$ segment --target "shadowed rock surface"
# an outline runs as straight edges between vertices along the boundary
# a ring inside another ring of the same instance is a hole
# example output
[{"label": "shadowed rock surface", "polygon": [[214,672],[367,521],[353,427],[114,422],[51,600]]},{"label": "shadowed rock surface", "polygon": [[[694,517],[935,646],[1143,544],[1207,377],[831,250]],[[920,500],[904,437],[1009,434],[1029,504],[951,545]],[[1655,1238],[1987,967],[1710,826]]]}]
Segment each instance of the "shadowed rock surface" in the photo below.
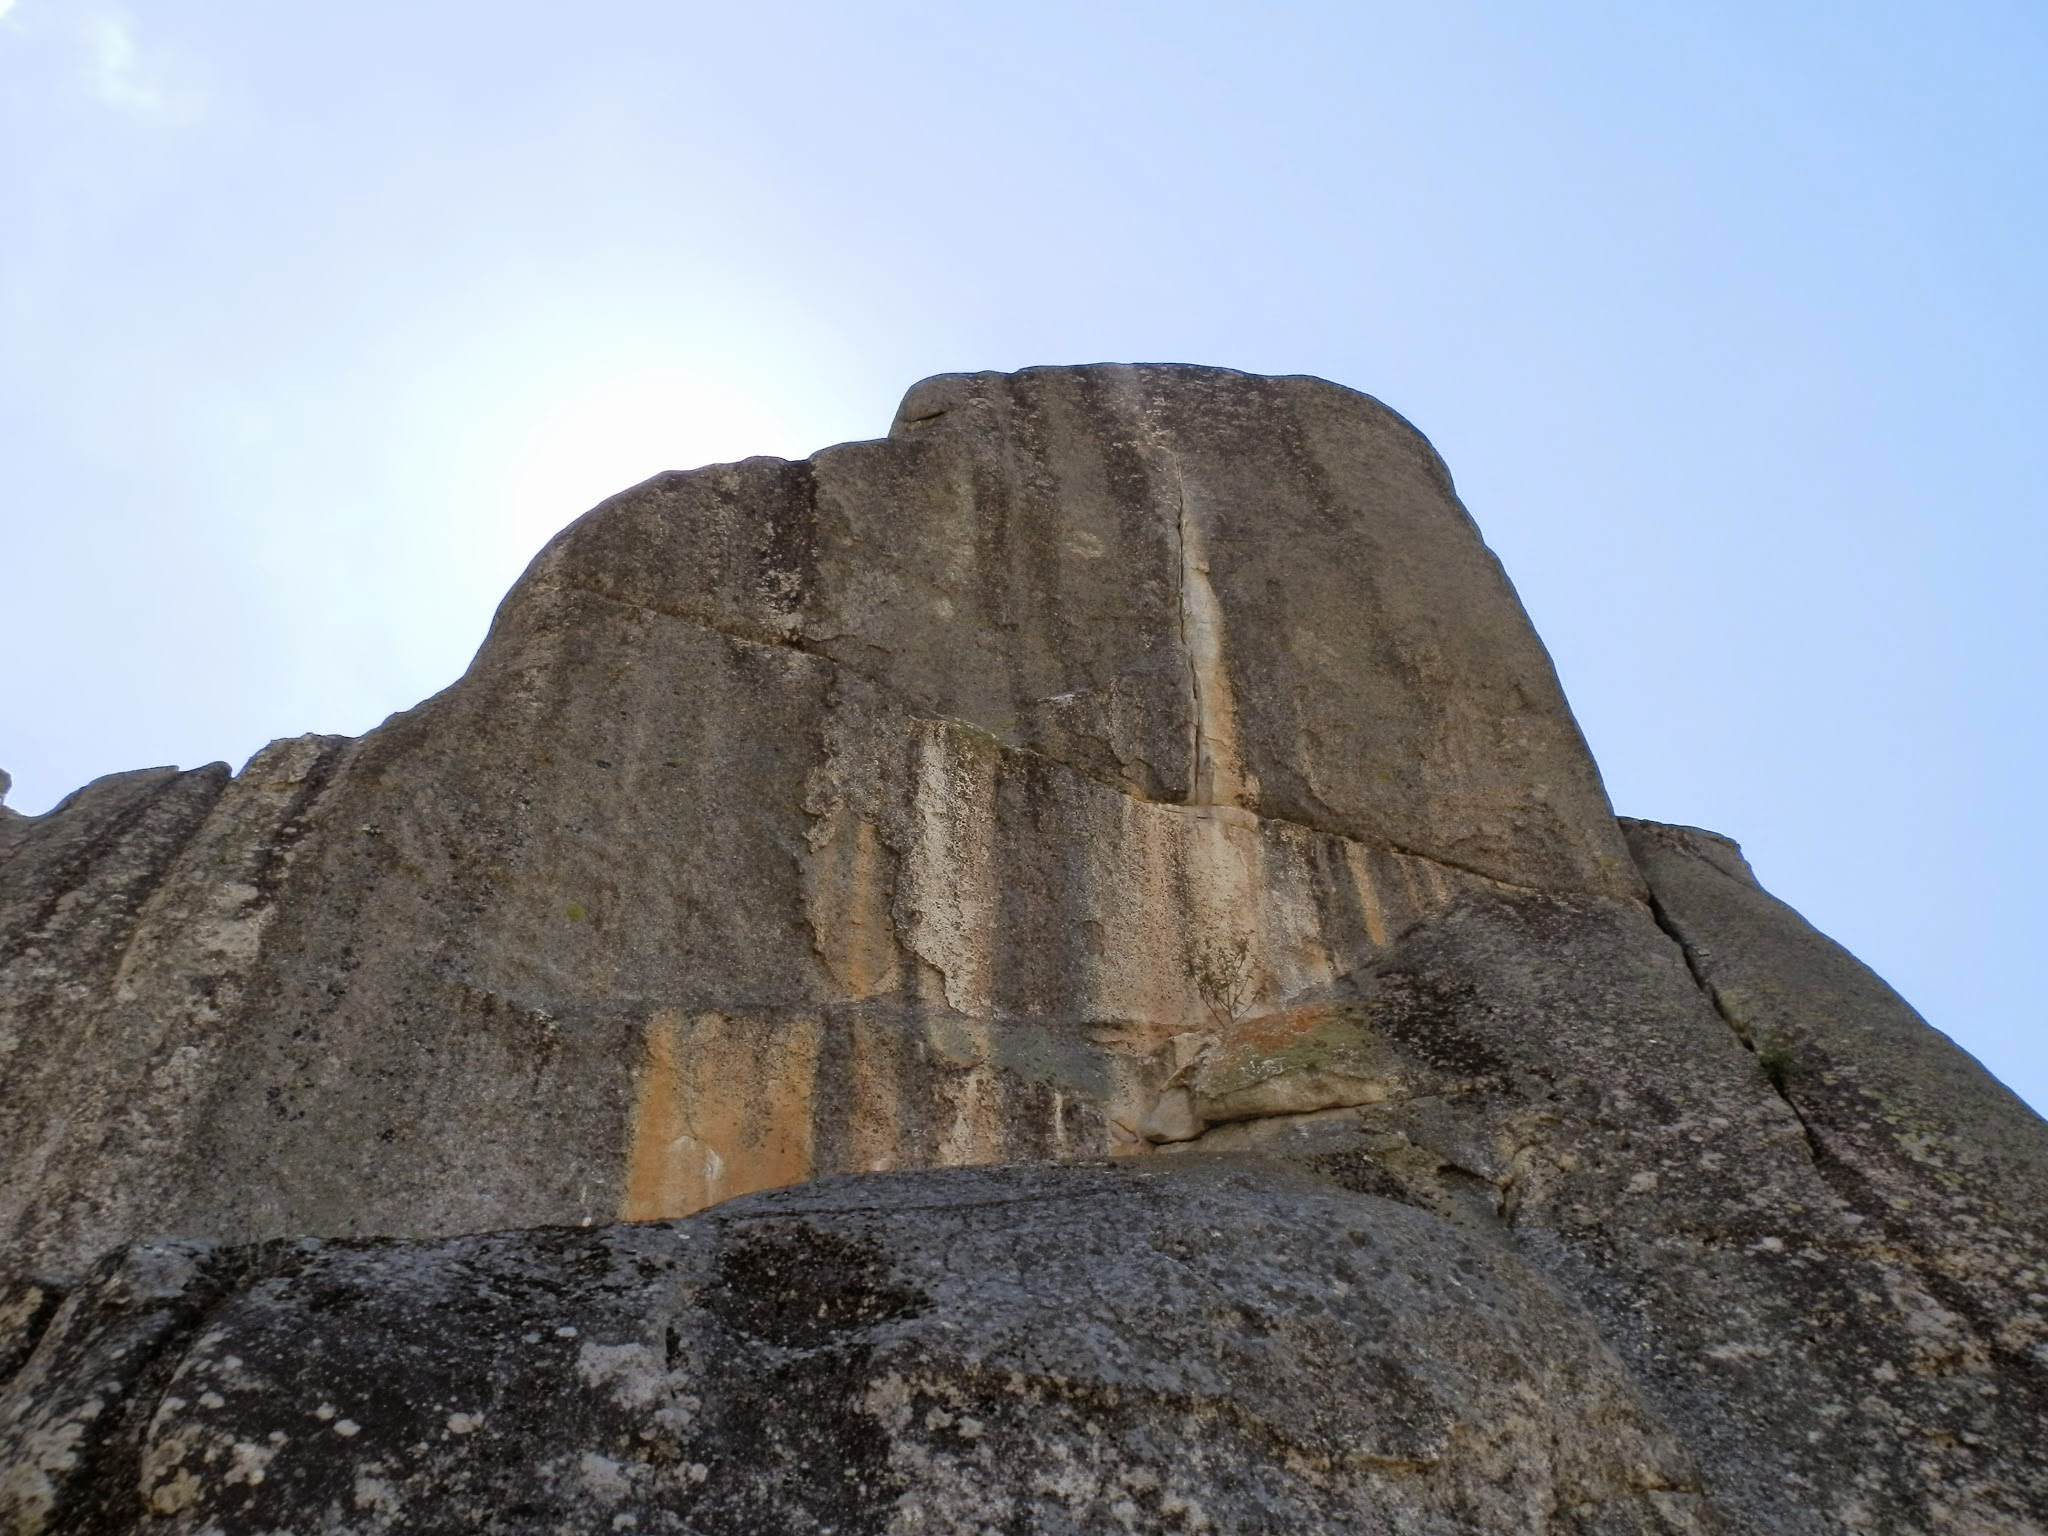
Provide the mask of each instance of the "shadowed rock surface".
[{"label": "shadowed rock surface", "polygon": [[244,767],[117,774],[36,819],[0,813],[0,1274],[0,1512],[20,1531],[1922,1531],[2039,1536],[2048,1528],[2048,1127],[1865,970],[1762,891],[1724,838],[1614,817],[1540,644],[1425,440],[1374,400],[1323,382],[1187,368],[1102,366],[927,380],[880,441],[658,477],[598,507],[535,559],[461,682],[367,736],[277,742]]},{"label": "shadowed rock surface", "polygon": [[[65,1385],[112,1368],[109,1336],[170,1335],[189,1308],[175,1347],[129,1373],[157,1405],[113,1456],[61,1490],[75,1517],[128,1529],[141,1489],[158,1529],[631,1530],[1418,1530],[1492,1512],[1582,1531],[1698,1530],[1698,1478],[1584,1318],[1504,1246],[1396,1203],[1276,1172],[1129,1166],[881,1175],[742,1200],[691,1222],[562,1229],[415,1244],[301,1242],[258,1251],[157,1244],[95,1273],[84,1309],[59,1319],[42,1354]],[[79,1404],[47,1388],[29,1446],[57,1443]]]}]

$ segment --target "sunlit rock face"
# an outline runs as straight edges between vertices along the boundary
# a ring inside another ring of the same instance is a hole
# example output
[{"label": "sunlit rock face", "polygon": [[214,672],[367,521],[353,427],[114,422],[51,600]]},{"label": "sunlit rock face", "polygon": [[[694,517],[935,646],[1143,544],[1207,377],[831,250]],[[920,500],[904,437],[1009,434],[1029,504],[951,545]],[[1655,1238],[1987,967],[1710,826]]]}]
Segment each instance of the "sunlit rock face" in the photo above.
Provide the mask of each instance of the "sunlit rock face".
[{"label": "sunlit rock face", "polygon": [[683,1215],[723,1197],[825,1173],[1125,1151],[1195,1135],[1200,1122],[1159,1099],[1189,1059],[1246,1023],[1331,996],[1405,928],[1468,889],[1528,888],[1629,899],[1641,885],[1540,645],[1425,440],[1373,400],[1323,382],[1189,369],[1089,368],[936,379],[912,390],[888,439],[659,477],[601,506],[552,542],[513,592],[464,680],[364,739],[280,742],[231,781],[219,768],[101,781],[29,832],[9,872],[24,949],[9,980],[29,1110],[9,1127],[6,1216],[27,1259],[62,1273],[132,1235],[434,1232],[524,1222]]},{"label": "sunlit rock face", "polygon": [[512,592],[464,679],[364,738],[280,741],[245,767],[118,774],[37,819],[0,814],[0,1270],[24,1277],[0,1302],[0,1508],[23,1530],[748,1530],[1930,1531],[2035,1536],[2048,1529],[2048,1129],[1866,971],[1758,889],[1732,845],[1705,833],[1616,820],[1539,641],[1425,439],[1374,400],[1322,381],[1192,368],[1105,366],[935,378],[910,391],[886,439],[658,477],[601,505],[550,543]]}]

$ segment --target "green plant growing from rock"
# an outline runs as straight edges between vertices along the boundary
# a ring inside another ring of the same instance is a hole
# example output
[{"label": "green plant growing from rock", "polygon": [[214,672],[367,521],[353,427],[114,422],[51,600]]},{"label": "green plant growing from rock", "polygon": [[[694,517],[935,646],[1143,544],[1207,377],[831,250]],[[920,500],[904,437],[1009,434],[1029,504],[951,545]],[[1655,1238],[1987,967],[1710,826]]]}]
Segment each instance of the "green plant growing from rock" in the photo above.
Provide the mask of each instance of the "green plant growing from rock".
[{"label": "green plant growing from rock", "polygon": [[1207,935],[1196,940],[1188,960],[1188,975],[1219,1029],[1227,1029],[1247,1014],[1255,990],[1250,935],[1241,933],[1230,939]]}]

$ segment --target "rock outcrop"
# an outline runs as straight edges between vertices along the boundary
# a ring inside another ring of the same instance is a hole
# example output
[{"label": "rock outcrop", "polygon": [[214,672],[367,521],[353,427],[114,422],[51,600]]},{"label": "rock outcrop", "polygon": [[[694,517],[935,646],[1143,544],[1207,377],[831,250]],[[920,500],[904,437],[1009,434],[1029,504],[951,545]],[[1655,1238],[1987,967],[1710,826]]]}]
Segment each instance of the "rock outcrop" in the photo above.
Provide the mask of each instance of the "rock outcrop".
[{"label": "rock outcrop", "polygon": [[19,1531],[1901,1531],[2040,1536],[2048,1515],[2048,1128],[1869,973],[1758,888],[1734,846],[1709,833],[1615,819],[1539,642],[1427,442],[1377,402],[1318,380],[1108,366],[935,379],[912,390],[886,440],[658,477],[604,504],[552,541],[512,592],[464,679],[364,738],[281,741],[242,769],[148,770],[97,781],[42,818],[0,817],[0,1274],[0,1509]]}]

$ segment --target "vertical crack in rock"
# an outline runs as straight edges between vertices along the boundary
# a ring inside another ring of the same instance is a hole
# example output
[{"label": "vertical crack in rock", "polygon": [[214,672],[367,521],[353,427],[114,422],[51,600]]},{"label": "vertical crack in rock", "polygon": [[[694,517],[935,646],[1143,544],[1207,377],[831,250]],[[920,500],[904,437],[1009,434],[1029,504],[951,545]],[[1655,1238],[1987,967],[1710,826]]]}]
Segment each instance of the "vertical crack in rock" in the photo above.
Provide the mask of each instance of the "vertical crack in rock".
[{"label": "vertical crack in rock", "polygon": [[[1222,1029],[1270,998],[1271,968],[1264,950],[1259,894],[1262,883],[1252,818],[1246,807],[1253,797],[1239,749],[1235,702],[1225,656],[1224,616],[1211,576],[1207,535],[1197,498],[1190,495],[1182,458],[1168,443],[1176,493],[1177,623],[1187,671],[1190,742],[1188,805],[1197,820],[1189,865],[1191,907],[1198,916],[1187,959],[1190,977],[1212,1015],[1206,1032]],[[1181,1131],[1195,1125],[1183,1114]]]},{"label": "vertical crack in rock", "polygon": [[1237,739],[1235,703],[1224,656],[1224,629],[1221,608],[1211,579],[1206,534],[1197,508],[1191,500],[1178,456],[1174,458],[1174,470],[1177,490],[1178,616],[1181,644],[1188,668],[1191,742],[1189,804],[1193,806],[1244,805],[1249,791]]},{"label": "vertical crack in rock", "polygon": [[1187,546],[1189,519],[1184,481],[1177,460],[1174,465],[1176,488],[1174,530],[1175,554],[1175,623],[1185,674],[1186,705],[1188,712],[1188,737],[1187,804],[1202,804],[1200,766],[1203,750],[1203,734],[1200,680],[1188,623],[1189,560]]},{"label": "vertical crack in rock", "polygon": [[1676,946],[1691,978],[1703,996],[1743,1048],[1759,1061],[1759,1069],[1774,1092],[1783,1102],[1797,1121],[1810,1159],[1818,1166],[1823,1162],[1826,1152],[1814,1129],[1792,1096],[1780,1073],[1762,1059],[1749,1029],[1731,1009],[1708,977],[1692,947],[1677,924],[1652,890],[1646,897],[1651,917],[1656,925]]}]

